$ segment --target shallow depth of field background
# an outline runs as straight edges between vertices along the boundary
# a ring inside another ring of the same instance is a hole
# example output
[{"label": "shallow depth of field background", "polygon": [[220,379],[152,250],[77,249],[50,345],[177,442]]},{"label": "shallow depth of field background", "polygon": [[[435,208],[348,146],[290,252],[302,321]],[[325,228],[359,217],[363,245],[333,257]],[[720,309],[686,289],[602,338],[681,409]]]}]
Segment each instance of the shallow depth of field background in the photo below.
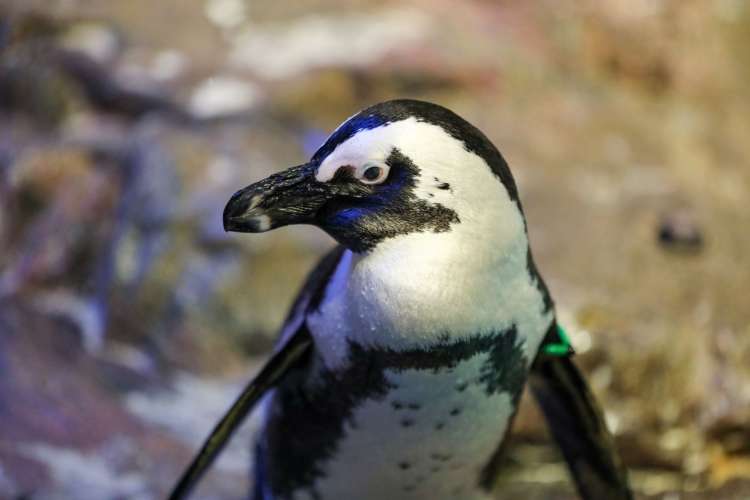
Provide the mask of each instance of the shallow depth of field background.
[{"label": "shallow depth of field background", "polygon": [[[594,391],[602,401],[640,499],[750,499],[750,3],[742,0],[477,1],[181,0],[0,0],[0,499],[161,499],[204,437],[262,361],[303,275],[333,242],[315,228],[289,227],[262,235],[224,234],[220,212],[232,192],[277,170],[303,162],[338,123],[368,104],[395,97],[416,97],[447,105],[483,130],[507,157],[519,185],[535,254]],[[563,465],[530,398],[525,398],[514,431],[497,499],[575,499]],[[243,499],[249,486],[250,447],[255,421],[251,418],[195,497],[220,500]]]}]

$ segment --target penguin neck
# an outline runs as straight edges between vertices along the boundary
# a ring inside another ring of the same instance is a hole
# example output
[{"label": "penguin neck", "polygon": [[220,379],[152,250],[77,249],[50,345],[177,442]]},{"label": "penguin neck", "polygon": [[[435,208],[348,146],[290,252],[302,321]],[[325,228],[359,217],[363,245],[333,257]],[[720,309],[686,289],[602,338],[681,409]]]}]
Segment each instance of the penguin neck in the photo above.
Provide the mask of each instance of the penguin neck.
[{"label": "penguin neck", "polygon": [[377,283],[392,293],[408,292],[415,301],[423,297],[439,301],[439,296],[429,297],[434,294],[444,294],[447,288],[458,289],[468,294],[481,285],[483,277],[497,275],[516,277],[526,272],[526,256],[528,245],[526,236],[522,231],[503,241],[494,238],[480,237],[475,233],[469,239],[465,231],[454,230],[444,233],[417,233],[396,237],[382,242],[370,252],[363,254],[353,254],[350,280],[362,279],[371,284]]},{"label": "penguin neck", "polygon": [[[353,255],[349,280],[350,290],[390,308],[398,316],[408,316],[411,309],[418,308],[423,317],[435,316],[435,326],[439,325],[443,313],[461,318],[463,323],[457,324],[448,321],[459,335],[468,334],[472,323],[468,317],[476,314],[478,309],[495,306],[517,287],[519,282],[528,281],[528,242],[521,218],[516,225],[511,223],[501,231],[481,231],[465,223],[454,227],[447,233],[414,233],[393,238],[378,245],[371,253]],[[419,318],[414,318],[416,327]]]},{"label": "penguin neck", "polygon": [[345,253],[318,309],[307,321],[328,367],[346,365],[350,344],[399,351],[430,349],[453,342],[506,332],[515,327],[519,327],[519,339],[524,342],[528,333],[535,339],[525,347],[527,359],[532,359],[541,335],[550,322],[535,277],[530,274],[528,244],[523,218],[519,210],[516,219],[506,217],[496,230],[482,230],[465,220],[445,233],[414,233],[391,238],[380,243],[372,251],[363,254]]}]

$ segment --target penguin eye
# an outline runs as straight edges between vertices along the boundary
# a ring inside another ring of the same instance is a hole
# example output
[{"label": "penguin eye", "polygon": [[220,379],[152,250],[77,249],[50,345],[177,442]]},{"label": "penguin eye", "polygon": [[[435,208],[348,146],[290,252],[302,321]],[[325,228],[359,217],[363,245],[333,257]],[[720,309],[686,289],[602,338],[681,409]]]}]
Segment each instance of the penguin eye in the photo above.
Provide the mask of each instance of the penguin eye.
[{"label": "penguin eye", "polygon": [[373,185],[382,183],[387,178],[389,171],[388,167],[379,165],[367,164],[357,170],[356,176],[362,183]]}]

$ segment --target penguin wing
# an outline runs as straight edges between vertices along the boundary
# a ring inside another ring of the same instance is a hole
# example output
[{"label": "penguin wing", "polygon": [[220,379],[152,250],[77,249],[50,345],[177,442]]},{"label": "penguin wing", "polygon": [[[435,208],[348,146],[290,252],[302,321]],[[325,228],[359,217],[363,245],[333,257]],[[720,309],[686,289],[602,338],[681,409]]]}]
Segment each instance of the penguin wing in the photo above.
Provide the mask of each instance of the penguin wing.
[{"label": "penguin wing", "polygon": [[[613,439],[606,426],[599,407],[585,380],[571,358],[572,352],[560,356],[547,354],[543,347],[531,369],[530,380],[531,389],[544,415],[548,425],[567,463],[582,498],[586,500],[604,499],[613,500],[632,500],[633,496],[629,486],[626,471],[615,448]],[[543,346],[552,343],[559,345],[561,339],[555,322],[544,340]]]},{"label": "penguin wing", "polygon": [[273,354],[256,376],[246,386],[233,404],[213,429],[200,450],[183,474],[169,496],[169,500],[179,500],[186,497],[208,469],[236,430],[261,398],[283,378],[309,352],[312,345],[312,339],[308,331],[304,326],[307,313],[319,302],[329,278],[335,269],[344,251],[344,247],[338,246],[324,256],[309,275],[298,296],[293,304],[281,330],[279,341]]}]

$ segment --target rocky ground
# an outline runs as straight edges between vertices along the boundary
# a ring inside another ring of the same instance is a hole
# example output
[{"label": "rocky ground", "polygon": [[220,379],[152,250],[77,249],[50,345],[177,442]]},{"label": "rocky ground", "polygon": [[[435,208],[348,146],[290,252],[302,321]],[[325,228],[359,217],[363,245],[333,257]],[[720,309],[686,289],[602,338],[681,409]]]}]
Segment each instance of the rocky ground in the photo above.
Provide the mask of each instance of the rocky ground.
[{"label": "rocky ground", "polygon": [[[90,1],[0,0],[0,499],[161,499],[210,428],[261,361],[304,273],[332,242],[315,230],[295,227],[253,237],[223,234],[219,219],[225,201],[238,187],[306,158],[337,123],[367,104],[394,97],[415,97],[443,103],[475,123],[498,145],[514,170],[527,214],[534,252],[595,392],[602,402],[640,498],[685,499],[750,499],[750,288],[750,167],[750,99],[750,5],[741,0],[581,1],[560,6],[558,2],[414,0],[410,2],[234,0]],[[524,399],[497,499],[575,499],[563,466],[532,403]],[[250,419],[195,497],[222,500],[245,498],[254,420]]]}]

